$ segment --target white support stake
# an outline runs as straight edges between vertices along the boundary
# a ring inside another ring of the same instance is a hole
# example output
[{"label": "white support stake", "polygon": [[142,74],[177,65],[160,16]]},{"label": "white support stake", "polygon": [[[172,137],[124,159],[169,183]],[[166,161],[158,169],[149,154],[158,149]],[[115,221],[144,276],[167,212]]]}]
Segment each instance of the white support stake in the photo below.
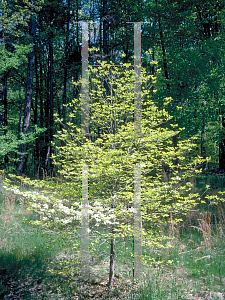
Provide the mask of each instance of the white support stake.
[{"label": "white support stake", "polygon": [[[138,281],[141,279],[142,267],[141,257],[142,253],[142,232],[141,199],[141,165],[136,163],[134,170],[134,258],[133,273],[134,279]],[[141,123],[142,115],[142,110],[141,87],[141,52],[141,22],[134,22],[134,70],[135,74],[134,95],[134,132],[135,136],[139,137],[142,133],[142,121]]]},{"label": "white support stake", "polygon": [[[88,206],[88,167],[85,163],[82,167],[82,193],[81,222],[81,261],[82,265],[81,270],[81,275],[84,280],[88,280],[90,274],[90,270],[89,239],[89,229]],[[84,138],[89,136],[89,87],[88,64],[88,40],[89,42],[88,33],[88,22],[82,22],[82,47],[81,51],[82,61],[82,76],[81,99],[81,133]]]}]

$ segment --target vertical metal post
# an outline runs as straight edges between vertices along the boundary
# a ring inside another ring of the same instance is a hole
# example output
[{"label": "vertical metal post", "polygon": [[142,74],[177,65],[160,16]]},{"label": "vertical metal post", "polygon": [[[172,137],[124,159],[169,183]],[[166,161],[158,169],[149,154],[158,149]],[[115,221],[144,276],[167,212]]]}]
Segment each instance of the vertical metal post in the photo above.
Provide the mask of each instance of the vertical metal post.
[{"label": "vertical metal post", "polygon": [[[90,273],[89,260],[90,262],[89,247],[89,233],[88,204],[88,167],[85,163],[82,167],[82,193],[81,222],[81,264],[82,262],[81,271],[81,275],[84,280],[88,280]],[[88,64],[88,23],[83,21],[82,26],[82,47],[81,51],[82,61],[82,76],[81,99],[81,133],[84,138],[89,136],[89,87]]]},{"label": "vertical metal post", "polygon": [[[135,280],[139,280],[141,275],[142,267],[141,257],[142,253],[142,232],[141,199],[141,166],[138,162],[134,168],[134,256],[133,275]],[[141,120],[142,116],[142,111],[141,88],[141,46],[141,22],[135,22],[134,25],[134,73],[135,78],[134,91],[134,133],[136,137],[140,136],[142,132],[142,124]]]}]

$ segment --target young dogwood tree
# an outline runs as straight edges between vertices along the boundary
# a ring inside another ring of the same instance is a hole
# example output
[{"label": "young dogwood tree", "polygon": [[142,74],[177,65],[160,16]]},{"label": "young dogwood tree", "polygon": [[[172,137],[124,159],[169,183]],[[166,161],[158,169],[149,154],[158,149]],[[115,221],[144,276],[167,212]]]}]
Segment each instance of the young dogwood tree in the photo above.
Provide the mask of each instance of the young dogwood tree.
[{"label": "young dogwood tree", "polygon": [[[97,67],[90,67],[89,74],[89,114],[90,118],[89,135],[85,137],[81,134],[81,128],[75,121],[81,110],[81,102],[80,98],[73,100],[70,104],[71,111],[70,115],[71,121],[55,136],[64,143],[54,146],[58,149],[54,157],[54,163],[58,168],[61,179],[57,178],[41,182],[24,179],[29,184],[45,188],[45,193],[38,191],[30,193],[30,208],[42,215],[41,221],[35,222],[56,230],[66,230],[71,237],[79,228],[81,220],[81,209],[80,194],[82,187],[82,166],[86,165],[88,169],[89,224],[90,236],[97,232],[101,238],[110,239],[110,257],[109,286],[113,285],[116,243],[115,245],[115,237],[129,238],[134,235],[135,210],[133,206],[135,184],[134,180],[135,168],[139,166],[139,174],[141,182],[141,207],[142,227],[140,231],[142,238],[142,247],[150,247],[154,245],[160,245],[162,240],[165,236],[162,229],[162,225],[168,222],[178,223],[184,213],[197,204],[199,196],[193,193],[191,179],[199,169],[202,160],[199,156],[191,159],[190,152],[194,153],[195,145],[191,140],[179,141],[177,147],[173,147],[172,138],[179,133],[179,129],[170,122],[172,118],[165,109],[159,110],[152,99],[152,88],[155,84],[156,78],[142,70],[142,131],[138,134],[134,134],[134,108],[133,104],[134,94],[134,71],[127,65],[113,66],[103,62]],[[105,236],[102,232],[102,228],[110,228]],[[147,263],[149,257],[142,255],[142,261]],[[168,98],[165,101],[165,107],[173,100]],[[89,244],[94,249],[95,240]]]}]

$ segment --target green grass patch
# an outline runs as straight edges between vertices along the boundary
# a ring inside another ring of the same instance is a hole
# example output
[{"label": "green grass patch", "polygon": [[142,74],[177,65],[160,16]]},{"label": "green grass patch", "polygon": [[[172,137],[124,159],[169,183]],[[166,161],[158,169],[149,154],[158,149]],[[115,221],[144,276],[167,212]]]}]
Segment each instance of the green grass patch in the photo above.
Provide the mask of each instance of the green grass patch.
[{"label": "green grass patch", "polygon": [[4,196],[4,199],[0,198],[0,299],[15,299],[12,297],[21,297],[17,299],[64,299],[63,297],[70,292],[75,288],[67,289],[70,284],[71,280],[62,276],[57,276],[48,272],[51,263],[57,254],[61,252],[65,247],[65,239],[54,233],[45,232],[40,228],[36,228],[24,221],[24,217],[28,220],[35,220],[39,217],[33,213],[27,211],[23,206],[16,202],[15,198],[11,196]]}]

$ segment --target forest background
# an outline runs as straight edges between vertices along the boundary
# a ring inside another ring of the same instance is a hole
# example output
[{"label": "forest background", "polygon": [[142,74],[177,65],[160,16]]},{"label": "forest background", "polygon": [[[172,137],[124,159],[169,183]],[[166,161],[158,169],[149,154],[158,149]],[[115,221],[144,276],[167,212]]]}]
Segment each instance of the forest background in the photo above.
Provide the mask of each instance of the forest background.
[{"label": "forest background", "polygon": [[[107,112],[113,113],[112,107],[100,103],[108,97],[110,82],[114,87],[116,98],[120,100],[126,92],[126,98],[132,99],[130,92],[120,90],[120,81],[129,85],[131,80],[130,73],[125,71],[125,78],[120,74],[125,66],[134,64],[134,30],[133,22],[142,22],[142,65],[144,70],[142,79],[143,91],[150,97],[152,101],[143,100],[145,117],[144,122],[149,144],[160,141],[160,145],[153,155],[151,146],[143,147],[147,162],[151,161],[155,171],[147,170],[145,174],[149,184],[143,180],[142,193],[147,185],[151,186],[148,201],[143,207],[151,227],[163,232],[162,225],[168,226],[174,235],[175,226],[181,219],[173,219],[175,215],[192,208],[192,196],[199,199],[199,195],[188,191],[200,191],[194,182],[189,182],[190,177],[196,181],[198,168],[206,177],[212,173],[222,180],[225,169],[225,130],[224,67],[224,34],[225,6],[223,1],[157,1],[87,1],[10,1],[2,0],[0,8],[0,55],[1,94],[0,101],[0,167],[6,177],[19,179],[11,174],[23,175],[24,183],[34,187],[35,193],[17,193],[34,197],[29,204],[31,209],[42,216],[40,221],[35,220],[32,224],[51,226],[58,234],[61,229],[71,235],[71,240],[75,240],[73,222],[71,231],[64,213],[70,215],[71,203],[66,207],[61,205],[62,199],[51,195],[45,199],[36,192],[38,188],[48,194],[47,189],[56,189],[65,201],[74,196],[80,197],[81,183],[80,169],[71,165],[71,161],[81,161],[80,153],[93,153],[90,159],[106,167],[91,170],[93,178],[89,178],[90,189],[89,197],[101,199],[102,209],[108,191],[109,207],[114,208],[110,187],[114,186],[113,180],[117,181],[115,168],[109,169],[107,164],[114,164],[117,155],[113,143],[117,133],[123,149],[118,159],[122,161],[124,153],[133,149],[127,138],[125,143],[121,141],[129,130],[125,126],[134,117],[131,102],[128,106],[128,116],[124,116],[124,132],[105,128],[104,120],[108,120]],[[75,145],[81,143],[77,137],[81,126],[81,109],[79,105],[81,93],[82,61],[81,55],[82,41],[82,20],[89,23],[89,47],[90,91],[96,91],[92,108],[92,121],[99,121],[92,126],[92,135],[80,148]],[[129,176],[133,178],[133,170],[135,159],[140,160],[136,152],[129,156],[133,162],[125,171],[120,173],[120,179],[126,188],[126,195],[119,191],[119,203],[133,193],[128,188]],[[110,270],[109,283],[114,274],[115,227],[111,226],[111,231],[106,233],[107,238],[111,235]],[[113,68],[109,73],[114,75],[114,79],[106,79],[100,76],[102,66],[107,63],[122,66]],[[181,170],[186,172],[183,178],[185,185],[194,185],[189,190],[179,185]],[[194,220],[200,224],[202,219],[217,223],[207,212],[202,218]],[[220,199],[213,194],[203,209]],[[98,77],[100,84],[93,75],[96,64],[100,64]],[[102,82],[107,94],[98,99]],[[200,198],[206,197],[209,186],[205,185]],[[161,214],[162,218],[154,219],[149,211]],[[128,204],[123,213],[131,209],[132,201]],[[61,219],[59,223],[55,217],[56,210]],[[222,208],[220,215],[224,224],[224,214]],[[120,230],[125,232],[126,226],[122,223]],[[104,169],[108,172],[102,181]],[[27,178],[41,180],[35,183]],[[186,167],[182,166],[183,161],[188,162]],[[195,160],[196,155],[204,159]],[[99,156],[100,150],[106,155]],[[152,127],[156,137],[151,133]],[[194,138],[195,145],[190,142]],[[165,181],[172,185],[164,185]],[[156,227],[156,219],[160,221]],[[149,78],[151,85],[147,84]],[[17,192],[15,187],[11,190]]]},{"label": "forest background", "polygon": [[[152,86],[152,97],[158,107],[162,107],[164,98],[169,96],[173,99],[167,110],[173,117],[173,123],[184,129],[179,136],[173,139],[174,145],[180,140],[197,136],[198,153],[203,157],[211,157],[211,161],[204,166],[205,169],[223,172],[225,168],[224,105],[224,18],[225,10],[223,1],[135,1],[131,3],[124,1],[45,1],[2,1],[0,21],[1,77],[0,117],[1,159],[0,163],[2,169],[33,177],[49,176],[57,170],[52,166],[51,155],[54,151],[52,143],[56,132],[71,120],[69,108],[63,106],[79,95],[79,89],[74,84],[81,76],[81,21],[90,21],[90,46],[100,49],[96,54],[90,53],[90,65],[95,64],[97,60],[110,60],[116,63],[133,63],[133,26],[131,22],[142,21],[142,64],[149,74],[156,75],[157,69],[161,67],[161,74],[158,74],[158,87]],[[60,117],[62,123],[55,123],[54,113]],[[80,125],[80,115],[72,121]]]}]

